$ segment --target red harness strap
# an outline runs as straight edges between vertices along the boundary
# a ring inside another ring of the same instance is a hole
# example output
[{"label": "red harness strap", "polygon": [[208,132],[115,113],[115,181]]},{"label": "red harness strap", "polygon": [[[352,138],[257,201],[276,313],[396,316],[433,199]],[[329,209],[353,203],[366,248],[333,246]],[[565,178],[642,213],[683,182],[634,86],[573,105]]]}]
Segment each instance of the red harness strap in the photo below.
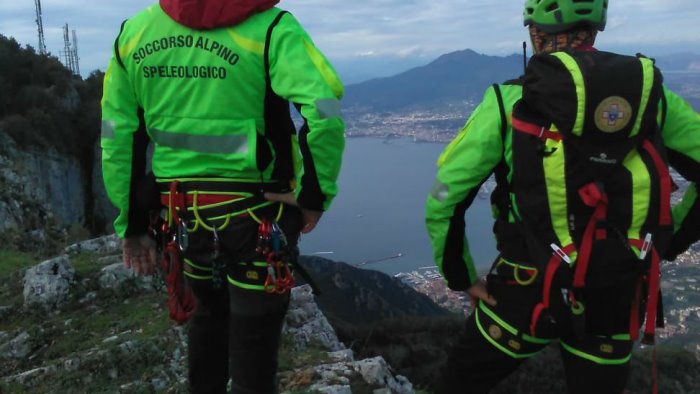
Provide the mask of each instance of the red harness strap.
[{"label": "red harness strap", "polygon": [[552,283],[556,273],[564,260],[564,256],[568,255],[576,250],[574,244],[570,244],[554,253],[548,262],[545,272],[544,280],[543,295],[542,301],[535,306],[532,314],[530,326],[530,335],[535,336],[537,324],[541,315],[550,305]]},{"label": "red harness strap", "polygon": [[170,185],[167,206],[168,206],[169,212],[176,227],[180,225],[180,221],[178,211],[186,212],[186,208],[185,197],[179,192],[178,187],[179,183],[178,181],[174,181],[170,183]]},{"label": "red harness strap", "polygon": [[541,126],[521,120],[516,118],[512,118],[512,125],[514,130],[522,132],[531,135],[535,136],[543,140],[547,139],[551,139],[557,141],[561,140],[562,136],[560,133],[552,131]]},{"label": "red harness strap", "polygon": [[648,152],[652,159],[659,175],[660,179],[660,202],[659,225],[670,225],[672,222],[670,204],[670,196],[672,189],[672,181],[667,166],[654,146],[649,140],[645,140],[642,147]]},{"label": "red harness strap", "polygon": [[629,330],[631,341],[636,342],[639,338],[639,329],[641,325],[639,320],[640,314],[639,315],[642,292],[642,287],[644,282],[644,278],[642,275],[637,281],[635,288],[635,292],[630,313],[629,326]]},{"label": "red harness strap", "polygon": [[[651,265],[646,279],[648,288],[647,293],[646,316],[644,332],[642,343],[647,344],[655,344],[655,333],[659,291],[660,283],[660,258],[656,249],[647,242],[636,239],[629,240],[630,245],[642,250],[649,250],[651,253]],[[635,330],[638,330],[639,324]],[[631,332],[630,335],[636,335]]]},{"label": "red harness strap", "polygon": [[592,250],[592,246],[594,235],[596,239],[604,239],[606,235],[604,230],[596,230],[597,223],[606,219],[607,215],[607,206],[608,202],[607,195],[594,183],[589,183],[579,189],[579,194],[584,203],[590,207],[595,207],[594,211],[590,218],[582,238],[580,250],[576,265],[576,268],[574,276],[573,287],[579,289],[584,287],[585,283],[585,279]]},{"label": "red harness strap", "polygon": [[[647,276],[648,288],[644,334],[642,343],[649,345],[655,345],[655,335],[660,279],[660,258],[658,253],[649,240],[643,240],[634,239],[629,241],[631,245],[636,247],[644,253],[651,250],[651,265]],[[632,307],[630,322],[630,333],[632,340],[637,340],[639,328],[640,327],[638,318],[639,314],[639,301],[641,297],[641,290],[642,278],[637,287],[637,292]],[[656,347],[654,346],[652,352],[652,394],[658,394],[658,375],[656,357]]]},{"label": "red harness strap", "polygon": [[[227,202],[236,199],[245,197],[241,195],[227,195],[211,194],[199,193],[197,196],[197,204],[203,206],[220,203]],[[194,203],[194,195],[188,195],[185,197],[178,194],[178,198],[185,200],[185,206],[192,206]],[[170,194],[165,194],[161,196],[161,202],[164,206],[168,206],[170,199]]]}]

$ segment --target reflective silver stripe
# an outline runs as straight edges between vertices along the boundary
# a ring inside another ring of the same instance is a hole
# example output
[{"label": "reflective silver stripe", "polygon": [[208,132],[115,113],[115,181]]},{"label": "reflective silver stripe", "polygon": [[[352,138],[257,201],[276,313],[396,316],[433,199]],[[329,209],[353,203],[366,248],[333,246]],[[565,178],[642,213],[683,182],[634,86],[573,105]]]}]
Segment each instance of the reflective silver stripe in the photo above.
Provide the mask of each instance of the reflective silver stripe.
[{"label": "reflective silver stripe", "polygon": [[446,200],[449,194],[448,187],[448,186],[442,183],[438,180],[436,179],[430,194],[432,197],[438,201],[442,202]]},{"label": "reflective silver stripe", "polygon": [[101,138],[109,139],[113,139],[114,137],[115,122],[111,120],[102,120],[101,125]]},{"label": "reflective silver stripe", "polygon": [[318,113],[321,119],[325,119],[335,117],[341,117],[341,109],[340,102],[335,99],[322,99],[316,101],[315,104]]},{"label": "reflective silver stripe", "polygon": [[224,135],[220,136],[206,135],[197,135],[185,133],[178,133],[165,131],[154,129],[149,129],[149,133],[155,142],[160,145],[176,149],[184,149],[202,153],[217,154],[230,154],[235,153],[240,154],[244,154],[248,153],[248,137],[245,135]]}]

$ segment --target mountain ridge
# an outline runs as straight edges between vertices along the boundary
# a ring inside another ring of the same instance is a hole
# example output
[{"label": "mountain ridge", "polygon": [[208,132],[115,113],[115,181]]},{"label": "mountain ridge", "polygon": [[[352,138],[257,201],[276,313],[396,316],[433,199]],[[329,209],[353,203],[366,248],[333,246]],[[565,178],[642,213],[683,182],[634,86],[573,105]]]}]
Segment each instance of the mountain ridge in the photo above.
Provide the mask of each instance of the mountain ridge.
[{"label": "mountain ridge", "polygon": [[[466,49],[441,55],[428,64],[410,69],[390,77],[377,78],[347,86],[344,104],[347,108],[365,108],[370,107],[376,110],[396,110],[414,108],[420,106],[438,107],[446,102],[461,102],[467,99],[476,99],[489,84],[517,76],[522,66],[522,58],[517,55],[510,55],[506,57],[483,55],[470,49]],[[464,69],[472,69],[471,73],[464,73]]]},{"label": "mountain ridge", "polygon": [[[468,48],[441,55],[429,63],[387,77],[375,78],[359,83],[347,85],[343,102],[343,110],[348,136],[370,136],[388,138],[409,136],[418,141],[445,142],[451,140],[481,99],[485,91],[490,85],[518,78],[524,71],[523,56],[516,54],[505,56],[484,55]],[[664,75],[667,87],[680,95],[696,108],[700,108],[700,54],[683,53],[660,57],[656,60]]]}]

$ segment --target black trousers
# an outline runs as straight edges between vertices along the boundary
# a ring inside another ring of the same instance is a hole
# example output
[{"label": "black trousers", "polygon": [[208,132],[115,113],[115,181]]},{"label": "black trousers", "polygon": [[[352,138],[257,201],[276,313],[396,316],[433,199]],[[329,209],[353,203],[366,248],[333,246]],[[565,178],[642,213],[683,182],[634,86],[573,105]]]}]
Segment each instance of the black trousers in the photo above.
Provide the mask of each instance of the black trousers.
[{"label": "black trousers", "polygon": [[[628,337],[632,287],[618,286],[613,289],[597,289],[587,295],[585,332],[577,330],[575,321],[559,290],[553,290],[552,304],[544,318],[538,326],[537,337],[528,336],[533,307],[542,299],[541,283],[535,283],[526,286],[512,283],[513,276],[507,272],[509,268],[505,267],[497,273],[487,276],[489,292],[498,300],[496,307],[489,307],[481,303],[467,320],[464,330],[450,350],[447,363],[434,385],[436,394],[476,394],[487,393],[513,372],[525,361],[546,347],[550,340],[559,340],[566,379],[568,392],[574,394],[621,394],[625,388],[629,372],[629,361],[633,344]],[[536,389],[530,392],[548,392]]]},{"label": "black trousers", "polygon": [[[217,232],[220,242],[220,261],[224,266],[222,275],[223,285],[217,288],[211,278],[218,275],[218,269],[213,266],[213,233],[203,228],[190,234],[189,246],[185,254],[185,275],[196,297],[197,309],[189,324],[188,354],[189,358],[189,385],[191,393],[225,393],[230,378],[232,385],[232,392],[238,394],[276,394],[277,355],[282,327],[289,302],[289,292],[284,294],[268,293],[258,288],[265,282],[266,270],[255,250],[258,233],[258,223],[247,215],[232,218],[225,228]],[[298,208],[286,206],[279,222],[291,249],[295,251],[301,226],[301,217]],[[278,204],[255,211],[256,216],[274,218],[278,212]],[[209,225],[223,224],[220,220]]]}]

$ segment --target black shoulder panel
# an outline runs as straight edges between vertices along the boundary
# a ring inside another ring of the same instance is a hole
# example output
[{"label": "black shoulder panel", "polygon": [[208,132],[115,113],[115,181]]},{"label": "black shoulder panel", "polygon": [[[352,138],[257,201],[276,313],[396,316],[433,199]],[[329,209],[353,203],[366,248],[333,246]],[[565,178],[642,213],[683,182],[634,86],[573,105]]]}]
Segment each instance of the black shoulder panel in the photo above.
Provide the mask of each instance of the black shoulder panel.
[{"label": "black shoulder panel", "polygon": [[123,31],[125,24],[128,20],[124,20],[121,25],[119,34],[115,40],[114,45],[114,49],[115,57],[119,65],[125,70],[125,66],[120,56],[119,49],[119,44],[118,44],[120,36]]}]

